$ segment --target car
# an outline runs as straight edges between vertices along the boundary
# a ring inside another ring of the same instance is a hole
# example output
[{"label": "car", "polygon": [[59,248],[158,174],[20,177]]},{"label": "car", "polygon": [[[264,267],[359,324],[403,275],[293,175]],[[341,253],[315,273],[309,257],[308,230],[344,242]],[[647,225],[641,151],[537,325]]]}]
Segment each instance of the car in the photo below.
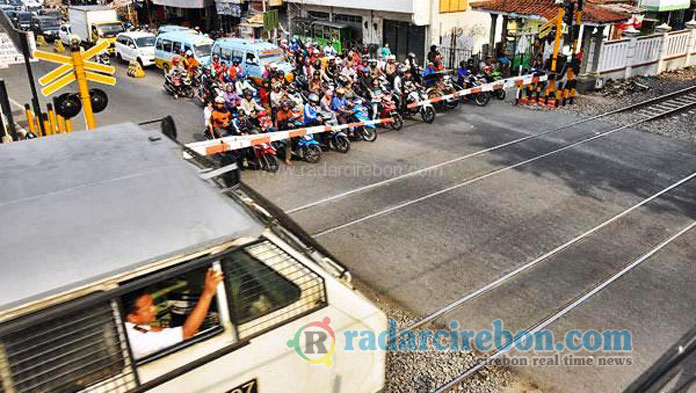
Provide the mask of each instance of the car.
[{"label": "car", "polygon": [[59,38],[64,45],[69,45],[70,43],[70,38],[72,34],[71,28],[70,24],[64,24],[59,27],[59,29],[58,34]]},{"label": "car", "polygon": [[15,28],[22,30],[29,30],[31,27],[32,13],[25,11],[15,12],[15,16],[13,21],[15,25]]},{"label": "car", "polygon": [[155,47],[156,35],[146,32],[135,31],[121,33],[117,36],[115,44],[115,50],[117,58],[122,61],[128,61],[135,60],[143,67],[149,66],[154,64],[155,54]]},{"label": "car", "polygon": [[60,26],[59,21],[56,17],[50,16],[33,16],[31,23],[31,31],[33,31],[35,35],[43,35],[48,42],[52,42],[59,38],[59,28]]}]

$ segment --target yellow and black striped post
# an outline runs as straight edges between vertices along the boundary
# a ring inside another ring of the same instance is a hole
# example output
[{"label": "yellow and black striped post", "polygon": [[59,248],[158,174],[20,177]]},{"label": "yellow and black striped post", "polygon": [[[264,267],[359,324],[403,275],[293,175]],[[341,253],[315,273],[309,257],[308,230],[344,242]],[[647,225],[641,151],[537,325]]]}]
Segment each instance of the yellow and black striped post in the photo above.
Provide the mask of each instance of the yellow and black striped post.
[{"label": "yellow and black striped post", "polygon": [[56,115],[53,109],[53,105],[49,102],[47,105],[47,112],[49,120],[50,130],[51,133],[54,134],[58,132],[56,117]]},{"label": "yellow and black striped post", "polygon": [[25,104],[25,111],[27,119],[29,130],[31,133],[37,136],[41,136],[40,129],[37,133],[36,123],[34,122],[36,121],[32,110],[29,104]]}]

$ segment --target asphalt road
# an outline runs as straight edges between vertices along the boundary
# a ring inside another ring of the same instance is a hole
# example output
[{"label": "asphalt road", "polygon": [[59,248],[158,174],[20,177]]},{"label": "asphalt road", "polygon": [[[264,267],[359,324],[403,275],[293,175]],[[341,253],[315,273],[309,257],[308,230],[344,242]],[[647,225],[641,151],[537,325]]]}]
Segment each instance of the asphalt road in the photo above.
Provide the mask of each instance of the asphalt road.
[{"label": "asphalt road", "polygon": [[[353,271],[354,277],[419,315],[426,315],[487,284],[603,222],[696,171],[695,149],[691,145],[629,129],[555,152],[559,148],[616,127],[605,122],[594,122],[567,128],[511,146],[445,165],[359,192],[350,191],[461,157],[481,150],[578,120],[570,115],[517,108],[507,103],[495,102],[482,109],[467,104],[456,111],[440,114],[431,127],[410,120],[400,132],[382,132],[375,143],[355,142],[348,154],[328,153],[315,165],[296,161],[276,174],[244,171],[242,179],[288,212]],[[550,327],[558,337],[571,329],[629,329],[633,338],[632,365],[619,367],[543,366],[516,368],[547,392],[620,392],[696,323],[694,280],[695,233],[688,233]],[[561,308],[692,221],[696,216],[696,179],[624,217],[500,286],[444,316],[442,322],[457,320],[465,329],[489,328],[493,320],[502,319],[506,328],[514,331],[531,326]],[[118,86],[104,88],[111,100],[108,110],[98,116],[99,124],[149,120],[171,114],[176,118],[182,142],[201,139],[202,111],[195,103],[172,99],[161,90],[162,75],[151,69],[143,80],[125,77],[125,66],[118,65]],[[28,102],[29,95],[21,66],[0,71],[0,77],[7,79],[11,98],[18,103]],[[39,75],[55,67],[46,63],[34,65]],[[505,169],[527,159],[527,164]],[[346,197],[331,199],[345,192]]]}]

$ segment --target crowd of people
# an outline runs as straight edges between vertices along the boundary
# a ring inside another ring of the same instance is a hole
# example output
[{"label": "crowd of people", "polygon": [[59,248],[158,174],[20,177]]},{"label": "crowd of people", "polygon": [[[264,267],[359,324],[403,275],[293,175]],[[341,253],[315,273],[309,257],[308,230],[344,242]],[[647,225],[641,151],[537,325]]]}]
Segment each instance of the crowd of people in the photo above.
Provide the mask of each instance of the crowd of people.
[{"label": "crowd of people", "polygon": [[[398,61],[387,44],[375,51],[367,48],[348,48],[338,54],[332,45],[321,46],[292,38],[280,41],[279,46],[284,52],[286,60],[294,66],[292,72],[285,73],[274,64],[266,64],[261,78],[253,78],[245,74],[238,57],[225,62],[213,53],[209,66],[198,63],[191,52],[187,52],[173,59],[170,73],[184,75],[197,86],[198,96],[204,105],[204,118],[206,134],[209,138],[218,138],[229,135],[287,129],[317,125],[324,121],[321,112],[333,113],[338,123],[350,123],[353,119],[353,105],[357,98],[368,104],[371,118],[376,118],[379,112],[374,97],[388,95],[399,108],[404,108],[407,88],[424,91],[438,81],[437,76],[444,74],[445,69],[442,56],[434,45],[427,56],[427,62],[423,68],[414,54],[410,52],[404,61]],[[241,129],[233,121],[244,117],[252,127]],[[285,162],[290,164],[289,154],[285,154]],[[262,116],[268,116],[271,121],[263,122]],[[472,69],[471,64],[461,64]]]}]

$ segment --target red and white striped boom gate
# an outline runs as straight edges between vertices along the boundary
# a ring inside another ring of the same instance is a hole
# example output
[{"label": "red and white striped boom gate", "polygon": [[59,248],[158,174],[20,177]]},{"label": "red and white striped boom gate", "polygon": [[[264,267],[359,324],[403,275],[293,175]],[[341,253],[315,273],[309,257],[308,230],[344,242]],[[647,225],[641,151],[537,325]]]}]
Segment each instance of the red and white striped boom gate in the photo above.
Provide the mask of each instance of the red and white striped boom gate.
[{"label": "red and white striped boom gate", "polygon": [[217,139],[190,143],[185,146],[200,154],[208,156],[229,151],[247,148],[253,146],[296,137],[315,134],[332,131],[338,131],[347,129],[353,127],[391,123],[392,118],[386,118],[382,119],[372,120],[362,122],[358,122],[332,126],[322,125],[296,129],[258,134],[238,136],[230,136]]},{"label": "red and white striped boom gate", "polygon": [[430,99],[413,103],[406,106],[409,108],[414,108],[429,103],[431,104],[445,100],[483,92],[489,92],[493,91],[518,86],[516,87],[547,81],[549,76],[545,75],[537,76],[531,74],[522,76],[509,78],[496,81],[471,88],[460,90],[454,93],[442,96],[434,97]]}]

